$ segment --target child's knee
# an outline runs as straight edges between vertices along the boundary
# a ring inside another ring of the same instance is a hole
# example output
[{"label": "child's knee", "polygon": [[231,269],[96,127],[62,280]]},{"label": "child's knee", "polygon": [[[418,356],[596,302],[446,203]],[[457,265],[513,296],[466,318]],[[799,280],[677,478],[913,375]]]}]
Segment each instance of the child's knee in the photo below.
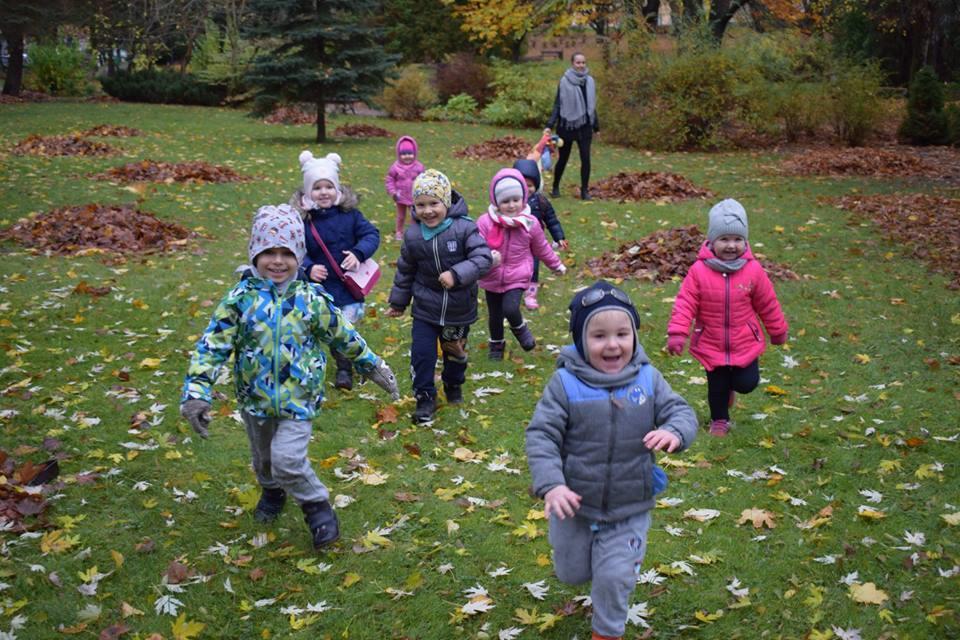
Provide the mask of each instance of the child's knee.
[{"label": "child's knee", "polygon": [[592,577],[589,567],[581,565],[567,565],[555,562],[554,570],[557,577],[561,582],[572,585],[579,585],[590,581]]}]

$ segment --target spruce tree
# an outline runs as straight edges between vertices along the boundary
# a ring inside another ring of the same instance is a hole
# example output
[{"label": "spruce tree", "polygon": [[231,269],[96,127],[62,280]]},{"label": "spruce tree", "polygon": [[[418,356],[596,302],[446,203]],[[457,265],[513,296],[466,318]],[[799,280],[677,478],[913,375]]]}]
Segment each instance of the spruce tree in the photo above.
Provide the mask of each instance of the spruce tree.
[{"label": "spruce tree", "polygon": [[262,110],[278,103],[295,101],[315,104],[317,113],[317,143],[326,141],[325,107],[328,103],[366,101],[383,87],[386,78],[399,57],[385,53],[381,42],[382,30],[373,25],[383,3],[369,0],[255,0],[250,7],[256,16],[249,33],[269,49],[255,59],[249,78],[258,89],[257,108]]},{"label": "spruce tree", "polygon": [[946,144],[948,137],[948,123],[944,108],[944,97],[942,87],[933,69],[925,66],[917,72],[910,84],[907,108],[907,114],[898,131],[898,136],[902,141],[918,145],[933,145]]}]

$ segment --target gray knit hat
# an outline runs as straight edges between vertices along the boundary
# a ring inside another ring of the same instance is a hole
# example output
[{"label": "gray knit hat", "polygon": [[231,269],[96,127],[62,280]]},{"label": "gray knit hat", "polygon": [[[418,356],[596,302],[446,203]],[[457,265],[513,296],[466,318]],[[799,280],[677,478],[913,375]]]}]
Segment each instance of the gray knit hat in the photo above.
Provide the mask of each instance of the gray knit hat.
[{"label": "gray knit hat", "polygon": [[747,214],[743,206],[737,201],[733,199],[726,199],[713,206],[709,212],[709,222],[707,236],[707,241],[712,242],[724,235],[736,235],[748,240],[748,221]]},{"label": "gray knit hat", "polygon": [[298,264],[302,264],[306,252],[304,230],[303,223],[298,213],[285,203],[278,206],[264,206],[259,208],[254,217],[248,249],[248,256],[251,264],[255,264],[255,259],[260,253],[273,248],[284,247],[291,251],[296,257]]}]

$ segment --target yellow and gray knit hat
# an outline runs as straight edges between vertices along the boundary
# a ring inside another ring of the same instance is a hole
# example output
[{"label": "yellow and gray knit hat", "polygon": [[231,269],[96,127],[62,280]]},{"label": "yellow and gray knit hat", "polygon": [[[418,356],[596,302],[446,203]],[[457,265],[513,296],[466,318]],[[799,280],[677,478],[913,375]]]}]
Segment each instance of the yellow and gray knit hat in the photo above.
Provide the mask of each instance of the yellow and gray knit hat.
[{"label": "yellow and gray knit hat", "polygon": [[434,169],[427,169],[416,178],[413,185],[413,195],[414,199],[422,195],[428,195],[436,198],[442,202],[448,210],[451,205],[451,195],[452,189],[450,181],[444,174]]}]

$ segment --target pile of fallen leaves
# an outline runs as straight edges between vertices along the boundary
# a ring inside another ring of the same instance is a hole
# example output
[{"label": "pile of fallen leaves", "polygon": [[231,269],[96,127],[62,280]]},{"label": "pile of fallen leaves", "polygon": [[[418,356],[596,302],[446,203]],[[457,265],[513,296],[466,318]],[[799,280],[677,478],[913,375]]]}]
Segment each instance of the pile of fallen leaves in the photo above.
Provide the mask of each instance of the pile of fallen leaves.
[{"label": "pile of fallen leaves", "polygon": [[[661,282],[685,276],[689,268],[697,259],[698,251],[707,238],[695,224],[655,232],[637,241],[624,243],[616,250],[588,260],[587,265],[594,277],[613,278],[625,278]],[[757,257],[771,279],[780,280],[800,279],[798,275],[785,266]]]},{"label": "pile of fallen leaves", "polygon": [[[46,512],[48,504],[43,495],[41,485],[55,475],[51,470],[58,470],[56,460],[43,464],[35,464],[29,461],[19,464],[4,450],[0,450],[0,522],[6,530],[16,533],[22,533],[30,529],[47,527]],[[26,517],[36,517],[34,521],[24,522]],[[30,451],[36,450],[32,447],[25,447]]]},{"label": "pile of fallen leaves", "polygon": [[387,130],[380,127],[366,124],[346,124],[334,129],[333,136],[337,137],[358,138],[385,137],[393,137],[394,134]]},{"label": "pile of fallen leaves", "polygon": [[936,168],[913,153],[909,147],[893,149],[862,147],[858,148],[835,148],[811,149],[796,155],[782,163],[781,171],[787,175],[858,176],[892,177],[897,176],[928,176],[936,173]]},{"label": "pile of fallen leaves", "polygon": [[631,201],[653,200],[666,202],[694,198],[706,198],[714,195],[709,190],[698,187],[682,175],[662,172],[620,172],[601,180],[590,186],[590,193],[595,198],[610,200],[616,200],[620,202]]},{"label": "pile of fallen leaves", "polygon": [[95,179],[124,182],[160,182],[171,183],[175,182],[212,183],[245,182],[251,179],[238,173],[229,167],[213,165],[200,161],[177,163],[157,162],[150,160],[144,160],[109,169],[105,172],[90,176]]},{"label": "pile of fallen leaves", "polygon": [[26,90],[22,90],[18,96],[4,95],[0,93],[0,104],[9,104],[33,102],[48,102],[53,100],[54,98],[48,94]]},{"label": "pile of fallen leaves", "polygon": [[264,118],[264,123],[271,124],[291,124],[295,125],[310,124],[316,124],[316,112],[309,112],[297,105],[282,105],[276,107],[271,113]]},{"label": "pile of fallen leaves", "polygon": [[93,136],[100,137],[134,137],[142,135],[141,131],[137,129],[125,126],[119,126],[102,124],[82,132],[78,135],[85,137],[89,137]]},{"label": "pile of fallen leaves", "polygon": [[43,136],[32,134],[25,138],[15,146],[12,153],[20,155],[57,156],[104,156],[116,153],[115,149],[104,143],[87,139],[82,135],[74,134],[62,136]]},{"label": "pile of fallen leaves", "polygon": [[9,239],[39,251],[63,255],[85,253],[95,251],[125,254],[142,254],[172,250],[185,245],[192,232],[178,224],[161,221],[151,214],[141,211],[131,204],[117,205],[90,204],[81,206],[64,207],[22,220],[0,232],[0,239]]},{"label": "pile of fallen leaves", "polygon": [[925,263],[929,269],[950,279],[949,289],[960,289],[960,253],[956,250],[960,243],[960,200],[926,194],[917,194],[903,195],[846,196],[834,201],[837,206],[852,213],[856,221],[869,220],[879,228],[883,236],[898,245],[902,245],[910,251],[910,256]]},{"label": "pile of fallen leaves", "polygon": [[512,135],[508,135],[503,137],[491,139],[477,144],[470,145],[461,150],[454,153],[455,157],[478,160],[491,159],[509,161],[524,158],[532,150],[533,144],[528,141]]}]

